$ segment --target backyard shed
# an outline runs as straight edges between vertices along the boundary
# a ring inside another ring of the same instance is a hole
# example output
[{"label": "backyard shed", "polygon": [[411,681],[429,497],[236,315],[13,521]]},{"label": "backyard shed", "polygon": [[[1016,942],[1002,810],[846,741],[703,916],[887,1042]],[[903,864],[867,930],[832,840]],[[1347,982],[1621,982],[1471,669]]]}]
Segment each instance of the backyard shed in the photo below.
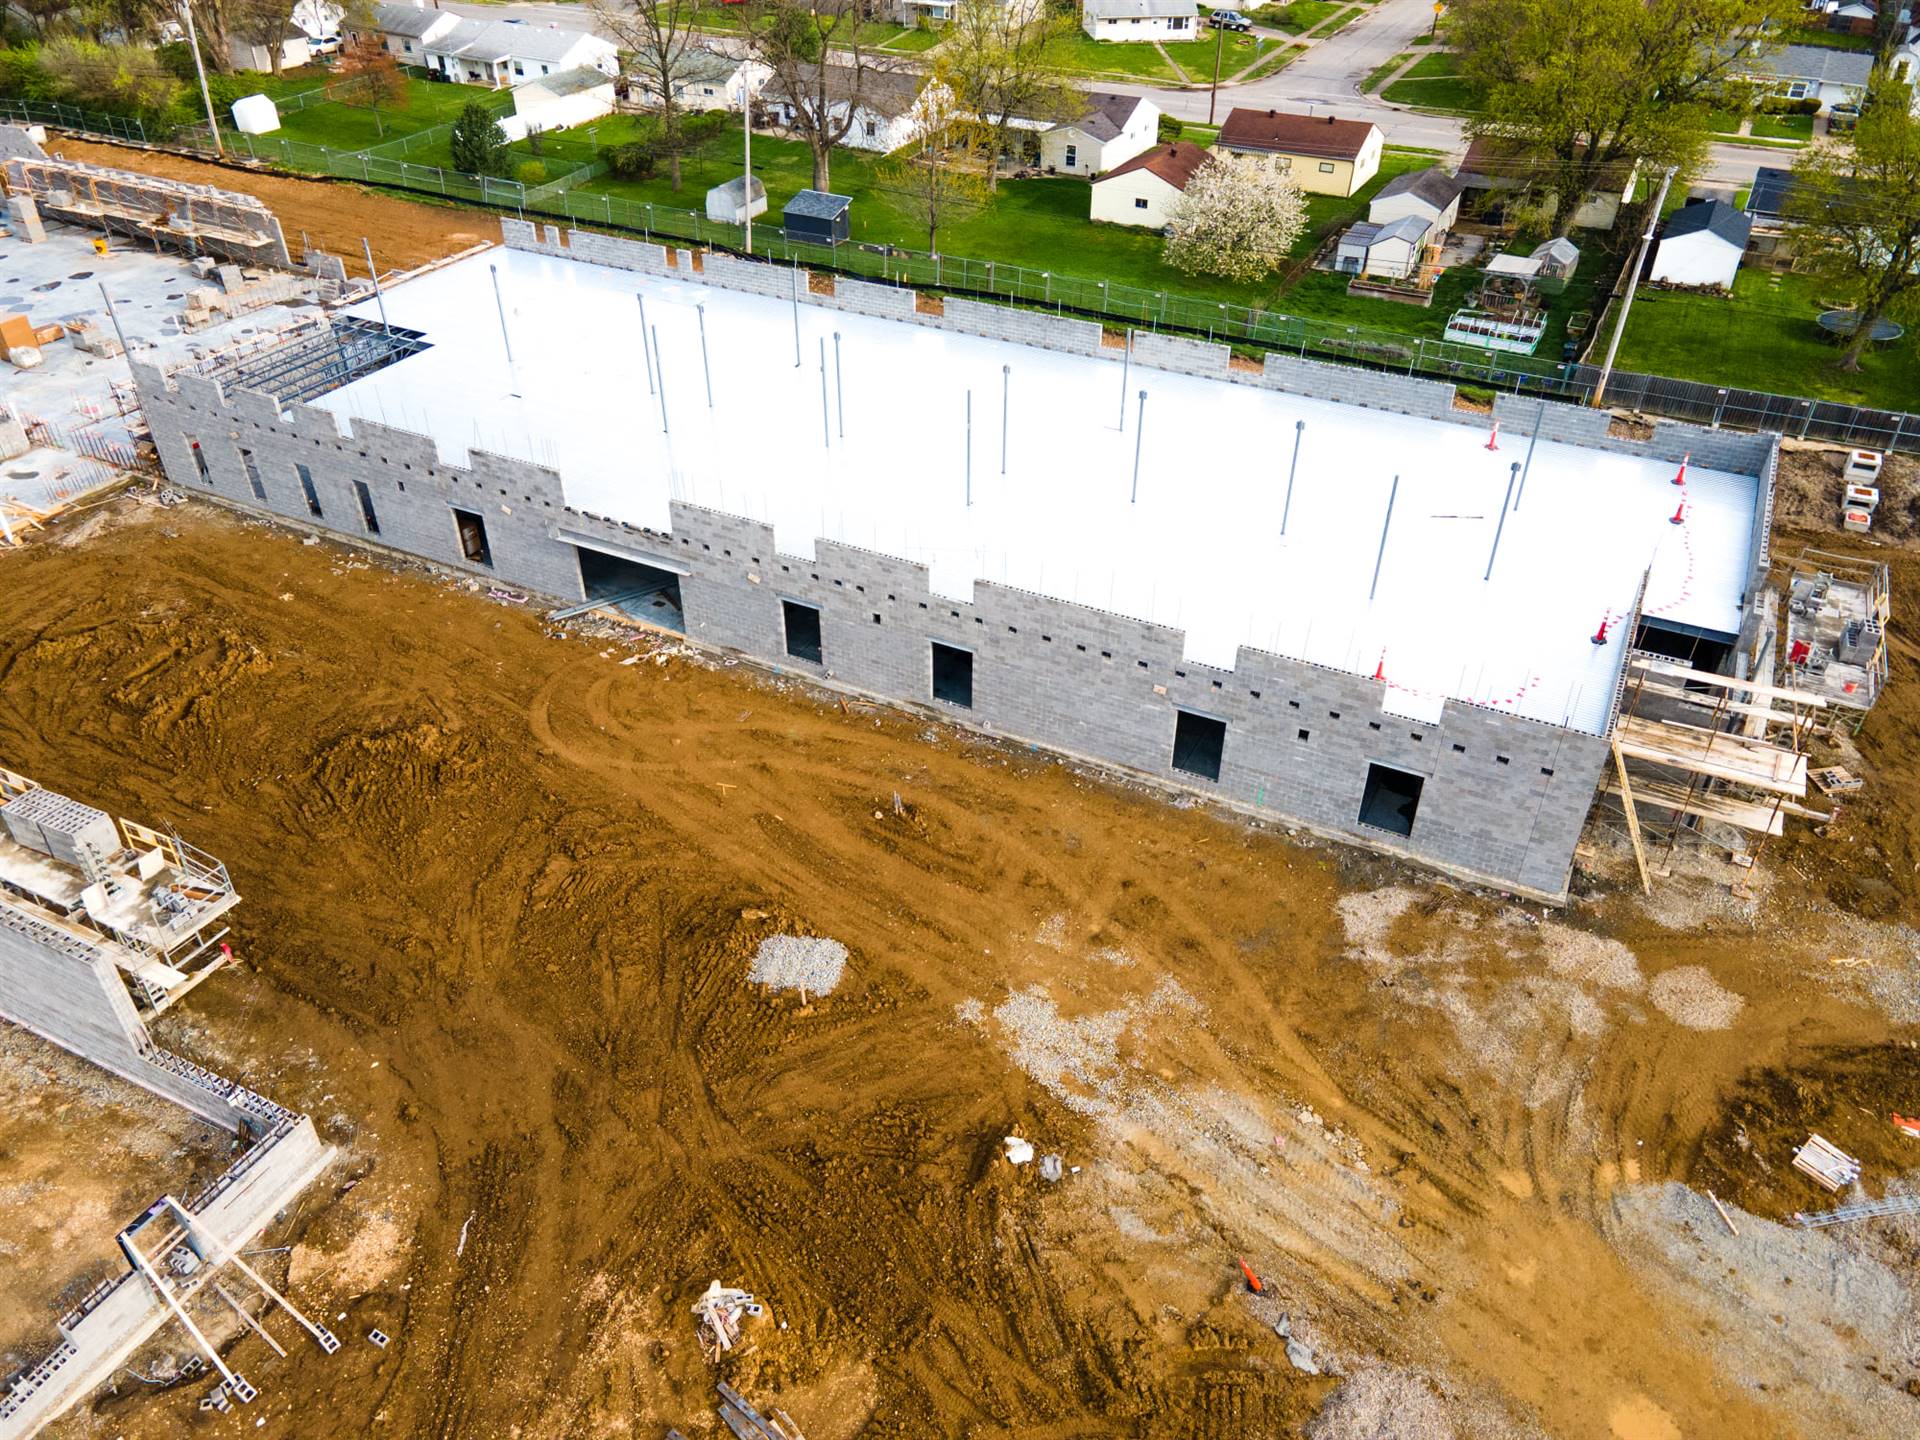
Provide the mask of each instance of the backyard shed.
[{"label": "backyard shed", "polygon": [[1544,279],[1566,280],[1572,277],[1579,263],[1581,253],[1579,247],[1566,237],[1558,237],[1542,244],[1532,251],[1529,258],[1538,262],[1538,276]]},{"label": "backyard shed", "polygon": [[1416,278],[1420,271],[1420,260],[1426,246],[1431,227],[1426,219],[1413,215],[1404,215],[1388,223],[1358,222],[1340,237],[1336,254],[1336,269],[1342,273],[1361,273],[1395,279]]},{"label": "backyard shed", "polygon": [[850,197],[808,189],[800,191],[786,204],[783,215],[783,225],[788,239],[826,245],[844,242],[850,238]]},{"label": "backyard shed", "polygon": [[1460,201],[1465,187],[1453,176],[1437,166],[1396,176],[1387,182],[1369,203],[1367,219],[1376,225],[1386,225],[1407,216],[1414,216],[1425,221],[1437,232],[1448,232],[1457,221]]},{"label": "backyard shed", "polygon": [[1647,278],[1675,285],[1731,287],[1752,230],[1753,218],[1720,199],[1690,201],[1668,219]]},{"label": "backyard shed", "polygon": [[757,177],[741,175],[709,189],[706,194],[706,213],[709,220],[733,224],[743,224],[751,217],[764,213],[769,206],[765,184]]}]

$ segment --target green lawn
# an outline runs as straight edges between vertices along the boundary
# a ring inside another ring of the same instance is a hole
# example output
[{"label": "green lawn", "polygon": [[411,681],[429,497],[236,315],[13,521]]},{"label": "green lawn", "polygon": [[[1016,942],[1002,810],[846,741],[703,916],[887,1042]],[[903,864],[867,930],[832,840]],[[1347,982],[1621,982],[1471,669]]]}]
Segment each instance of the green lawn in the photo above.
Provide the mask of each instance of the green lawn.
[{"label": "green lawn", "polygon": [[1312,29],[1343,8],[1342,4],[1329,0],[1294,0],[1285,6],[1268,7],[1256,13],[1257,23],[1278,28],[1297,35]]},{"label": "green lawn", "polygon": [[1760,114],[1753,117],[1751,134],[1756,137],[1790,140],[1804,143],[1812,139],[1814,117],[1805,115],[1774,115]]},{"label": "green lawn", "polygon": [[1480,97],[1476,89],[1460,77],[1458,57],[1449,51],[1426,54],[1413,64],[1402,78],[1387,86],[1382,93],[1386,100],[1428,109],[1470,113],[1480,108]]},{"label": "green lawn", "polygon": [[1260,61],[1242,79],[1247,80],[1263,78],[1276,74],[1306,53],[1304,49],[1298,46],[1287,46],[1276,50]]},{"label": "green lawn", "polygon": [[277,137],[353,152],[453,121],[466,104],[478,100],[500,110],[510,107],[506,92],[465,85],[408,80],[406,108],[382,108],[376,113],[363,106],[330,101],[283,113]]},{"label": "green lawn", "polygon": [[1214,72],[1216,46],[1220,51],[1220,72],[1222,79],[1229,79],[1282,46],[1285,42],[1228,32],[1223,43],[1212,37],[1191,41],[1165,43],[1162,48],[1186,74],[1189,81],[1210,83]]},{"label": "green lawn", "polygon": [[1355,5],[1336,16],[1330,21],[1312,32],[1315,38],[1324,38],[1333,34],[1360,18],[1366,12],[1363,6]]},{"label": "green lawn", "polygon": [[1712,111],[1706,117],[1706,126],[1710,133],[1729,136],[1738,134],[1742,124],[1747,117],[1742,114],[1730,111]]},{"label": "green lawn", "polygon": [[1873,48],[1872,37],[1840,33],[1809,25],[1795,28],[1780,37],[1786,44],[1819,46],[1827,48],[1867,51]]},{"label": "green lawn", "polygon": [[1142,42],[1099,42],[1077,30],[1059,36],[1048,43],[1045,53],[1049,67],[1062,72],[1090,76],[1113,75],[1131,78],[1179,83],[1183,77],[1160,55],[1154,44]]},{"label": "green lawn", "polygon": [[1371,72],[1361,84],[1360,89],[1366,93],[1371,93],[1411,58],[1411,52],[1401,52],[1393,57]]},{"label": "green lawn", "polygon": [[1849,375],[1832,367],[1840,348],[1815,323],[1818,313],[1837,304],[1808,277],[1743,268],[1737,275],[1731,298],[1642,289],[1636,297],[1617,363],[1623,368],[1771,392],[1909,410],[1920,391],[1920,356],[1912,333],[1894,344],[1871,351],[1860,374]]}]

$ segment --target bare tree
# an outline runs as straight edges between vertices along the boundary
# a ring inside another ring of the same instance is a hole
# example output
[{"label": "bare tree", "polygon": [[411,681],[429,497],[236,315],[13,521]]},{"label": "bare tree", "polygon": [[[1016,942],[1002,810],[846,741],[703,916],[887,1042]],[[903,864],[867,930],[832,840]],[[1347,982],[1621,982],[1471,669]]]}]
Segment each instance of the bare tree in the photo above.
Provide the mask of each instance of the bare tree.
[{"label": "bare tree", "polygon": [[375,120],[377,133],[385,137],[383,111],[409,108],[411,94],[407,80],[394,57],[376,33],[359,33],[340,53],[335,71],[346,81],[329,95],[343,103],[367,108]]},{"label": "bare tree", "polygon": [[230,35],[244,44],[257,46],[267,51],[271,73],[277,77],[282,74],[284,62],[284,43],[290,28],[289,12],[284,0],[223,0],[223,10]]},{"label": "bare tree", "polygon": [[988,202],[990,187],[987,177],[994,166],[994,152],[990,147],[990,130],[937,79],[922,92],[920,132],[910,150],[889,158],[878,168],[879,187],[892,192],[926,229],[929,252],[938,252],[937,237],[943,225],[955,224],[977,213]]},{"label": "bare tree", "polygon": [[697,52],[699,0],[589,0],[595,20],[619,45],[623,70],[637,77],[650,103],[657,105],[661,123],[660,149],[668,156],[671,187],[676,193],[681,187],[682,126],[678,92]]},{"label": "bare tree", "polygon": [[788,127],[809,145],[813,158],[813,188],[823,190],[830,184],[831,150],[851,133],[860,109],[875,91],[874,77],[888,68],[868,47],[859,34],[868,17],[866,0],[748,0],[748,36],[756,56],[772,70],[775,85],[785,98],[792,117]]},{"label": "bare tree", "polygon": [[[1086,104],[1076,89],[1062,81],[1044,57],[1048,43],[1071,24],[1065,16],[1034,0],[962,0],[953,13],[937,55],[935,71],[953,91],[960,104],[988,128],[994,158],[1008,153],[1008,133],[1015,119],[1072,119]],[[987,171],[988,190],[997,189],[997,163]]]}]

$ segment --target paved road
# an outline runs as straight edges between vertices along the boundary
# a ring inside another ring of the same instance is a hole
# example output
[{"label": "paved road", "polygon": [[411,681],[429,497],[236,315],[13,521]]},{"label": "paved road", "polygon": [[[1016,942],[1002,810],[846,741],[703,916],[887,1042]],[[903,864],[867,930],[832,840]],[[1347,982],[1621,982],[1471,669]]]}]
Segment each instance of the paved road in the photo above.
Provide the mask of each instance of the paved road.
[{"label": "paved road", "polygon": [[[1311,46],[1307,54],[1276,75],[1219,90],[1216,120],[1234,106],[1297,109],[1378,123],[1391,144],[1440,151],[1457,161],[1468,147],[1463,123],[1457,118],[1413,111],[1361,92],[1359,87],[1374,70],[1406,49],[1415,37],[1427,34],[1433,20],[1431,0],[1379,0],[1364,15],[1330,37]],[[577,2],[480,4],[464,0],[441,0],[441,8],[480,19],[522,19],[529,23],[590,30],[596,28],[590,6]],[[1710,168],[1694,188],[1728,194],[1751,183],[1757,167],[1768,164],[1791,165],[1793,152],[1770,152],[1751,147],[1717,144],[1711,148]],[[1212,97],[1208,91],[1164,90],[1142,85],[1101,82],[1098,89],[1150,95],[1166,113],[1197,122],[1207,121]]]}]

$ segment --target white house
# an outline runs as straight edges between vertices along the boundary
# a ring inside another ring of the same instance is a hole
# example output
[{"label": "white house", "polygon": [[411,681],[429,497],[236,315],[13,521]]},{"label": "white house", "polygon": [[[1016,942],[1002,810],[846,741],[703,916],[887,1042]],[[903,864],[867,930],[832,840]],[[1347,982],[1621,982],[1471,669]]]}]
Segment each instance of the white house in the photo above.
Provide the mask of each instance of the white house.
[{"label": "white house", "polygon": [[1199,34],[1197,0],[1083,0],[1082,29],[1090,38],[1105,42],[1141,42],[1195,39]]},{"label": "white house", "polygon": [[612,77],[618,74],[617,48],[611,43],[587,32],[524,23],[462,20],[421,46],[426,67],[459,82],[502,88],[587,65]]},{"label": "white house", "polygon": [[[229,54],[235,69],[261,72],[272,72],[274,45],[231,37],[229,43]],[[282,70],[307,64],[312,54],[307,33],[289,22],[284,28],[279,47]]]},{"label": "white house", "polygon": [[1450,231],[1457,222],[1460,200],[1465,188],[1455,177],[1436,167],[1398,175],[1385,184],[1369,203],[1368,220],[1377,225],[1385,225],[1410,216],[1424,220],[1438,235]]},{"label": "white house", "polygon": [[510,141],[523,139],[528,133],[561,130],[584,124],[610,113],[615,109],[614,79],[589,66],[580,66],[519,84],[511,90],[515,113],[500,122]]},{"label": "white house", "polygon": [[[698,47],[688,50],[677,68],[674,97],[677,107],[690,111],[726,110],[738,113],[749,97],[758,97],[773,74],[771,67],[754,59],[729,56],[708,48]],[[651,75],[631,74],[632,98],[643,105],[656,106],[661,102]]]},{"label": "white house", "polygon": [[1143,97],[1096,92],[1086,95],[1087,114],[1049,127],[1040,137],[1041,164],[1048,173],[1098,176],[1156,146],[1160,108]]},{"label": "white house", "polygon": [[1336,268],[1340,273],[1373,275],[1391,279],[1417,278],[1420,273],[1422,256],[1435,236],[1430,221],[1410,213],[1380,224],[1371,221],[1355,223],[1340,237],[1336,252]]},{"label": "white house", "polygon": [[[911,27],[924,20],[933,25],[943,24],[950,20],[959,6],[961,0],[892,0],[888,16],[897,23]],[[1037,15],[1045,5],[1045,0],[1001,0],[1001,8],[1012,12],[1016,21],[1023,21]]]},{"label": "white house", "polygon": [[1716,199],[1691,201],[1668,218],[1647,277],[1652,281],[1684,286],[1731,288],[1752,229],[1752,218],[1726,202]]},{"label": "white house", "polygon": [[[851,104],[853,118],[841,143],[850,148],[887,153],[916,140],[924,128],[926,104],[923,94],[924,77],[912,72],[861,70],[856,81],[851,67],[828,65],[826,94],[828,110],[836,124],[846,119]],[[818,67],[806,67],[802,74],[802,95],[797,102],[777,79],[768,83],[763,93],[766,110],[777,127],[792,128],[801,104],[814,104]]]},{"label": "white house", "polygon": [[372,27],[369,31],[350,30],[356,39],[365,34],[377,34],[387,50],[401,63],[422,66],[426,65],[425,48],[428,42],[439,38],[461,23],[461,17],[450,11],[429,7],[422,3],[405,3],[382,3],[373,7]]},{"label": "white house", "polygon": [[1185,141],[1156,146],[1097,177],[1091,185],[1090,218],[1095,221],[1160,229],[1169,222],[1172,206],[1187,187],[1193,176],[1211,158],[1203,148]]},{"label": "white house", "polygon": [[344,13],[341,7],[330,0],[297,0],[291,11],[291,22],[312,40],[318,41],[338,36]]},{"label": "white house", "polygon": [[1839,49],[1822,46],[1789,45],[1775,53],[1756,55],[1744,60],[1741,77],[1760,87],[1766,95],[1791,100],[1817,99],[1820,114],[1828,113],[1835,105],[1856,104],[1865,91],[1874,61],[1871,52]]}]

